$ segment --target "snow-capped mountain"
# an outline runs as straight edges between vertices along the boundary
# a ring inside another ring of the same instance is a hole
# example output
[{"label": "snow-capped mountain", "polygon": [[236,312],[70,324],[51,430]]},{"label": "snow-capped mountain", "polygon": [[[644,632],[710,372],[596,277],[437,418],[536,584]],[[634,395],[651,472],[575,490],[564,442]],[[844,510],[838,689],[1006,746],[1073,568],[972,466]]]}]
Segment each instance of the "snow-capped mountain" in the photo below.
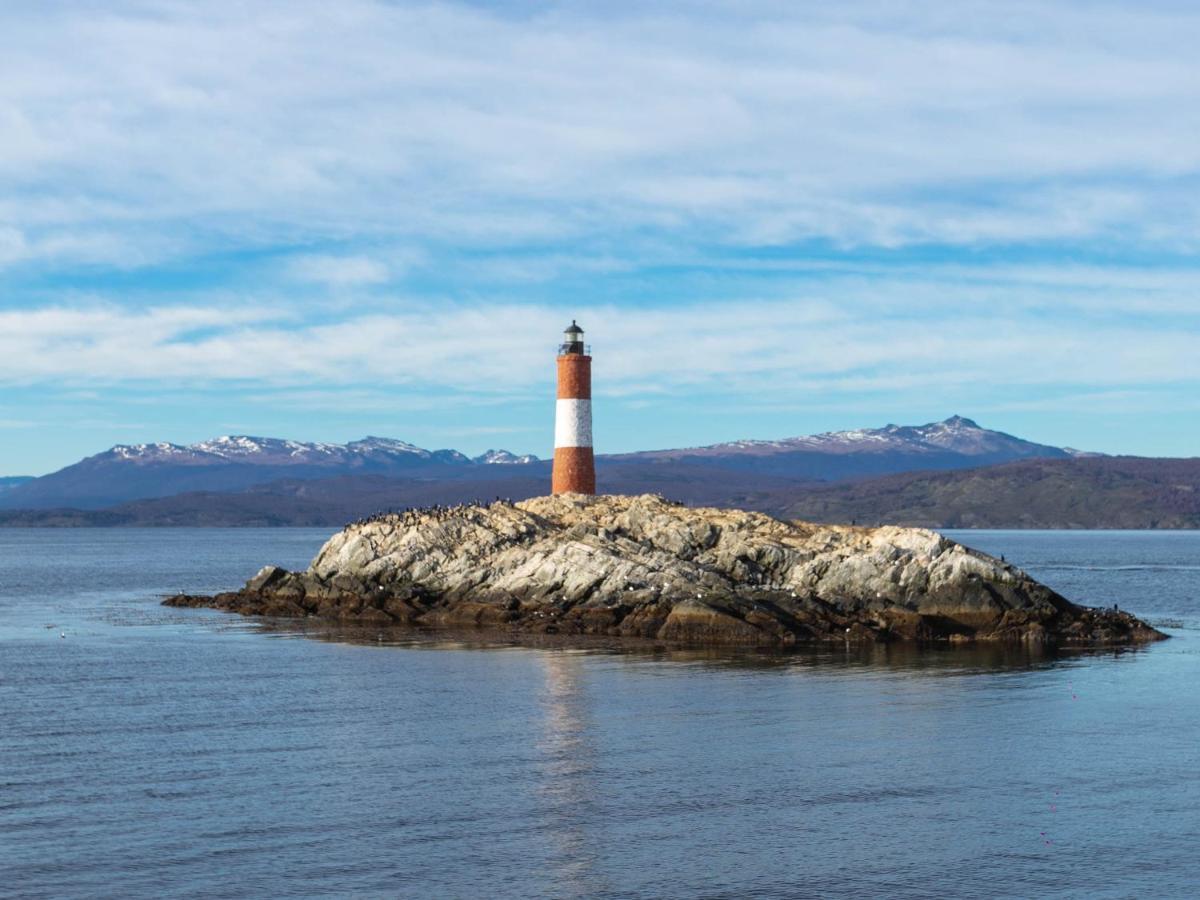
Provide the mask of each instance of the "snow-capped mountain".
[{"label": "snow-capped mountain", "polygon": [[887,425],[881,428],[849,430],[771,440],[746,440],[620,456],[624,460],[635,458],[659,461],[683,461],[803,479],[832,481],[914,470],[967,468],[1030,458],[1068,458],[1082,453],[1032,442],[980,426],[970,419],[956,415],[942,421],[915,426]]},{"label": "snow-capped mountain", "polygon": [[[0,506],[11,508],[81,507],[98,508],[132,500],[167,496],[192,491],[235,491],[282,479],[311,479],[363,474],[402,477],[471,479],[473,470],[484,471],[483,463],[508,463],[514,474],[539,460],[531,455],[519,456],[505,450],[492,450],[476,461],[454,449],[428,450],[400,440],[372,436],[344,444],[308,442],[244,435],[227,435],[187,445],[166,442],[119,445],[61,470],[0,492]],[[489,465],[486,469],[494,474],[499,469]]]},{"label": "snow-capped mountain", "polygon": [[862,434],[879,434],[886,440],[903,442],[915,447],[925,445],[970,456],[1010,455],[1016,458],[1037,457],[1061,457],[1079,455],[1078,451],[1033,443],[1002,432],[983,428],[971,419],[956,415],[942,421],[919,426],[899,426],[890,424],[874,432],[866,432]]},{"label": "snow-capped mountain", "polygon": [[917,426],[887,425],[881,428],[831,432],[773,440],[745,440],[674,450],[650,451],[655,455],[721,456],[732,452],[765,455],[794,452],[861,453],[905,452],[935,454],[949,452],[966,456],[982,456],[1001,455],[1007,458],[1044,457],[1063,457],[1080,454],[1075,451],[1033,443],[1004,433],[983,428],[971,419],[955,415],[943,421]]}]

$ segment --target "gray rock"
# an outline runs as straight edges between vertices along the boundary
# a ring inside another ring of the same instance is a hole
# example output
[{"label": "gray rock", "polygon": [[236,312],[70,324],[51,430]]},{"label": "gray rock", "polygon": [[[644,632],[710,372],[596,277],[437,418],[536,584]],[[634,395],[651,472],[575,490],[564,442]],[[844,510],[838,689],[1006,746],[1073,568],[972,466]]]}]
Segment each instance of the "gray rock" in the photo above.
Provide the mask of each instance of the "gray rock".
[{"label": "gray rock", "polygon": [[278,582],[288,574],[287,571],[279,567],[271,565],[267,565],[262,568],[254,577],[247,582],[245,590],[250,591],[260,591],[269,587]]},{"label": "gray rock", "polygon": [[[321,615],[342,620],[423,625],[468,625],[513,631],[617,635],[684,643],[789,644],[804,640],[1001,640],[1098,644],[1158,639],[1162,635],[1127,614],[1076,606],[1011,565],[924,529],[817,525],[738,510],[688,508],[654,496],[565,496],[383,516],[347,527],[324,545],[306,572],[294,575],[266,566],[238,594],[224,595],[212,604],[252,614],[289,608],[312,607]],[[195,598],[181,598],[179,605],[200,605]]]}]

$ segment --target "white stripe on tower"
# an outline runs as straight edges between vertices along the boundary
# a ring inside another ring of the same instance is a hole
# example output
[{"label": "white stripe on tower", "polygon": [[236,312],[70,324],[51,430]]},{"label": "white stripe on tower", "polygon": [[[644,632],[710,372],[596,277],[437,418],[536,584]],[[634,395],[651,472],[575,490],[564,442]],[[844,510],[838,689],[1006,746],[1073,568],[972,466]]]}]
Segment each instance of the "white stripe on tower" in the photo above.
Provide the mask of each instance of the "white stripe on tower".
[{"label": "white stripe on tower", "polygon": [[555,448],[592,447],[591,399],[561,399],[556,400],[555,435]]}]

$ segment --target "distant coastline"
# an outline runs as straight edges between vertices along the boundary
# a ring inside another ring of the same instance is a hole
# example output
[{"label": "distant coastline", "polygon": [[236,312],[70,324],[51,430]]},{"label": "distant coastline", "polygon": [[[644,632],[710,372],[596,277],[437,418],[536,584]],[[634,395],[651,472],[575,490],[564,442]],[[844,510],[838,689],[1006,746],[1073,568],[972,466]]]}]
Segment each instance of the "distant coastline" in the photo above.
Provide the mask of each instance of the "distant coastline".
[{"label": "distant coastline", "polygon": [[[725,506],[756,510],[781,518],[827,523],[888,524],[940,529],[1189,530],[1200,528],[1200,459],[1154,459],[1123,457],[1026,461],[955,471],[903,473],[834,484],[781,483],[779,479],[756,479],[753,473],[721,472],[684,461],[649,465],[619,464],[603,457],[597,459],[601,489],[613,493],[657,492],[692,506]],[[238,491],[203,491],[133,501],[99,509],[0,509],[0,527],[339,527],[351,520],[384,511],[503,497],[518,501],[545,493],[548,475],[542,463],[503,478],[483,480],[405,478],[365,475],[303,480],[287,479]]]}]

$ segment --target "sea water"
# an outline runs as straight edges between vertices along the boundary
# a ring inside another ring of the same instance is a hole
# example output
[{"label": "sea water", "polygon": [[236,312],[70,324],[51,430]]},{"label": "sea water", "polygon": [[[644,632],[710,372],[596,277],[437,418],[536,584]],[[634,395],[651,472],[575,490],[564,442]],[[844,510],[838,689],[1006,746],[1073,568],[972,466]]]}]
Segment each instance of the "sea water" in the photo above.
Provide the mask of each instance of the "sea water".
[{"label": "sea water", "polygon": [[1016,563],[1074,600],[1129,609],[1165,629],[1173,639],[1134,651],[1042,655],[1014,648],[920,650],[842,645],[793,653],[576,650],[316,632],[319,639],[218,612],[161,608],[162,594],[233,589],[265,562],[302,567],[328,535],[322,529],[7,530],[0,530],[0,895],[19,897],[829,897],[1168,897],[1200,894],[1200,533],[958,532],[954,537]]}]

